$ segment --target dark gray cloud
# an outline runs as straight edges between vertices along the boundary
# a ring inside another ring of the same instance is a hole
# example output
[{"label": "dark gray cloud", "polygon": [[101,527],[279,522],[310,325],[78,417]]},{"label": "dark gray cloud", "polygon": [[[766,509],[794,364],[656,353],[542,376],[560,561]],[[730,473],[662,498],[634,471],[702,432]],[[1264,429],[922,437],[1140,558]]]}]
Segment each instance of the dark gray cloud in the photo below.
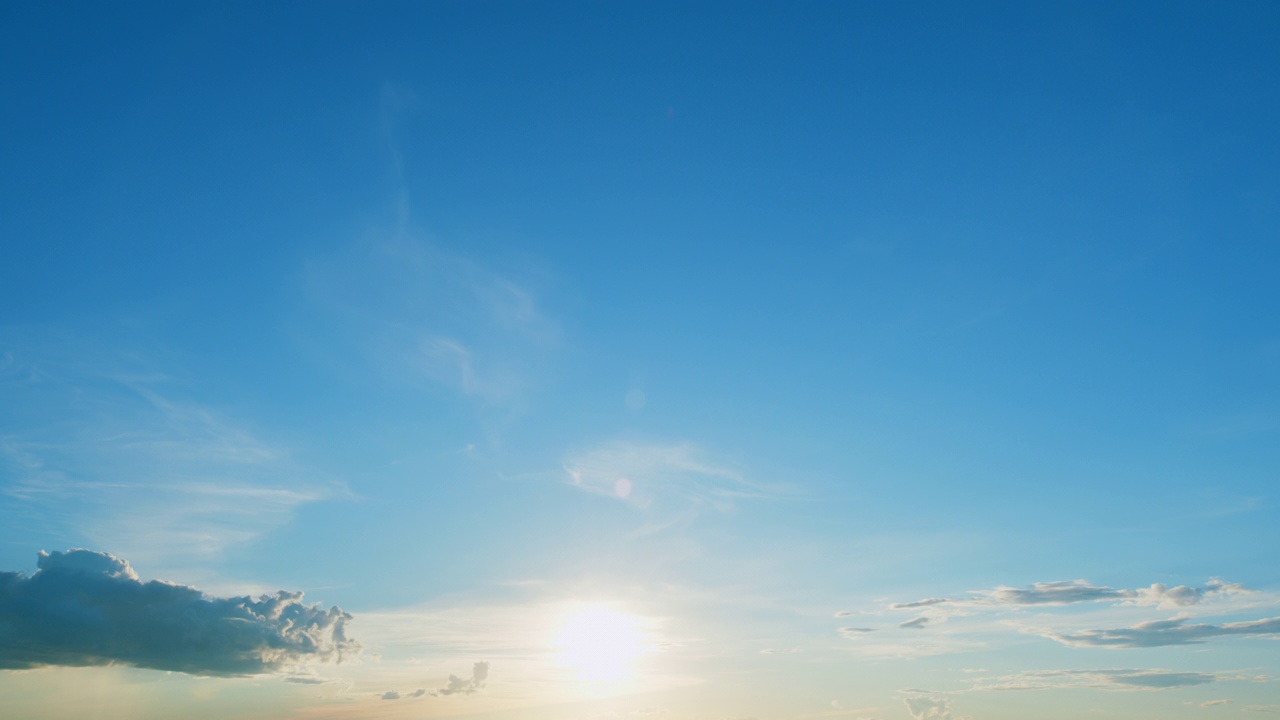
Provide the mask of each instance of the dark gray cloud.
[{"label": "dark gray cloud", "polygon": [[1069,646],[1084,647],[1140,648],[1200,644],[1217,637],[1275,635],[1280,634],[1280,616],[1258,620],[1217,624],[1187,624],[1186,619],[1180,619],[1146,622],[1130,628],[1087,630],[1076,633],[1058,633],[1050,631],[1037,631],[1042,635]]},{"label": "dark gray cloud", "polygon": [[450,674],[447,686],[438,690],[434,694],[438,695],[471,694],[484,687],[487,680],[489,669],[489,662],[482,661],[474,663],[472,673],[469,678],[460,678]]},{"label": "dark gray cloud", "polygon": [[303,604],[301,592],[282,592],[253,599],[248,597],[221,598],[206,596],[195,588],[157,580],[142,582],[126,561],[106,553],[75,549],[66,552],[40,553],[37,571],[29,577],[13,572],[0,572],[0,669],[21,669],[45,666],[93,666],[119,664],[198,675],[241,676],[276,672],[306,661],[341,660],[344,653],[357,653],[359,645],[345,636],[345,625],[352,617],[340,609]]}]

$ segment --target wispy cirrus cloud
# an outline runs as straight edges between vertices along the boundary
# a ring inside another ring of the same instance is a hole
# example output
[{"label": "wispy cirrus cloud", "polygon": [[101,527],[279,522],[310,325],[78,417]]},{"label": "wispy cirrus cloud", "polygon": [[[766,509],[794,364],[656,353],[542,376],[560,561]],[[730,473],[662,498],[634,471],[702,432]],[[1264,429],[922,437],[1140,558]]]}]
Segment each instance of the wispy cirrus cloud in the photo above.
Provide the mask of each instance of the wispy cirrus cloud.
[{"label": "wispy cirrus cloud", "polygon": [[579,490],[622,500],[638,508],[664,506],[680,512],[691,513],[705,507],[726,511],[736,501],[746,498],[763,496],[767,493],[759,486],[747,480],[739,470],[723,460],[713,458],[693,443],[655,444],[614,441],[568,457],[562,462],[568,483]]},{"label": "wispy cirrus cloud", "polygon": [[[447,388],[486,405],[507,405],[517,402],[542,367],[561,336],[559,327],[543,310],[535,294],[527,286],[475,260],[411,236],[402,225],[385,238],[353,244],[340,253],[312,261],[306,272],[306,288],[322,315],[311,331],[317,335],[317,345],[332,353],[348,347],[358,354],[355,360],[392,381],[409,386],[422,385]],[[337,336],[337,343],[321,336]]]},{"label": "wispy cirrus cloud", "polygon": [[43,333],[28,333],[27,341],[9,346],[5,371],[0,374],[0,488],[18,523],[40,524],[30,532],[108,548],[150,564],[177,566],[214,558],[230,546],[251,542],[264,532],[289,521],[295,507],[344,493],[339,484],[321,484],[294,462],[288,451],[267,441],[241,423],[198,401],[176,397],[181,383],[155,368],[139,351],[125,351]]},{"label": "wispy cirrus cloud", "polygon": [[144,583],[126,561],[106,553],[79,549],[40,554],[37,570],[29,577],[13,572],[0,572],[0,669],[20,669],[47,666],[96,666],[119,664],[198,675],[241,676],[280,672],[307,662],[339,661],[359,651],[359,644],[345,636],[351,616],[335,606],[327,610],[303,602],[301,592],[284,592],[258,597],[211,598],[193,587],[154,580]]}]

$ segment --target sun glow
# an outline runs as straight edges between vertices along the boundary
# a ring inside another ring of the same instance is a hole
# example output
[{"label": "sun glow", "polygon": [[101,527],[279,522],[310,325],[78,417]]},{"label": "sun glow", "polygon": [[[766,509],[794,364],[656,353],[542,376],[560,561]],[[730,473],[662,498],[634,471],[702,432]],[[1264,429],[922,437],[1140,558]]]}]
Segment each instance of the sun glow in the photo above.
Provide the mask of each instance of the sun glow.
[{"label": "sun glow", "polygon": [[646,650],[644,636],[639,618],[615,610],[605,605],[594,604],[582,607],[567,616],[556,638],[560,661],[575,673],[581,680],[624,680],[633,676],[632,663]]}]

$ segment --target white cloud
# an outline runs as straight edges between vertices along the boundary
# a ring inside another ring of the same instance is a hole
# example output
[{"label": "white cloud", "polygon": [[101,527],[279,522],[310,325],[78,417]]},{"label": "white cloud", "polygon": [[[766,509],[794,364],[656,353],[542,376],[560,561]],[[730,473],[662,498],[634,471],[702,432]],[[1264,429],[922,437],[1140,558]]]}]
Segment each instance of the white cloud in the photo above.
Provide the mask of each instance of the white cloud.
[{"label": "white cloud", "polygon": [[306,662],[336,660],[357,652],[360,646],[346,637],[345,629],[352,616],[335,607],[328,609],[302,603],[302,593],[281,592],[256,599],[208,597],[195,588],[156,580],[143,583],[126,561],[105,553],[81,550],[40,554],[37,571],[30,576],[0,571],[0,669],[19,669],[46,666],[95,666],[119,664],[199,675],[239,676],[278,672]]}]

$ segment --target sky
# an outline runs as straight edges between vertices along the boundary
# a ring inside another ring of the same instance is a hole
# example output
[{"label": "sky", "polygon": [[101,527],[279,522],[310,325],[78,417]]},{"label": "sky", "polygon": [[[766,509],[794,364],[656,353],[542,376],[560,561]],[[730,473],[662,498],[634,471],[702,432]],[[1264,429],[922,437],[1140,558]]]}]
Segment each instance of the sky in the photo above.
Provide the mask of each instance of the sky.
[{"label": "sky", "polygon": [[1268,2],[17,2],[0,4],[0,693],[10,720],[460,718],[483,720],[1208,720],[1280,713],[1280,132],[1280,5]]}]

